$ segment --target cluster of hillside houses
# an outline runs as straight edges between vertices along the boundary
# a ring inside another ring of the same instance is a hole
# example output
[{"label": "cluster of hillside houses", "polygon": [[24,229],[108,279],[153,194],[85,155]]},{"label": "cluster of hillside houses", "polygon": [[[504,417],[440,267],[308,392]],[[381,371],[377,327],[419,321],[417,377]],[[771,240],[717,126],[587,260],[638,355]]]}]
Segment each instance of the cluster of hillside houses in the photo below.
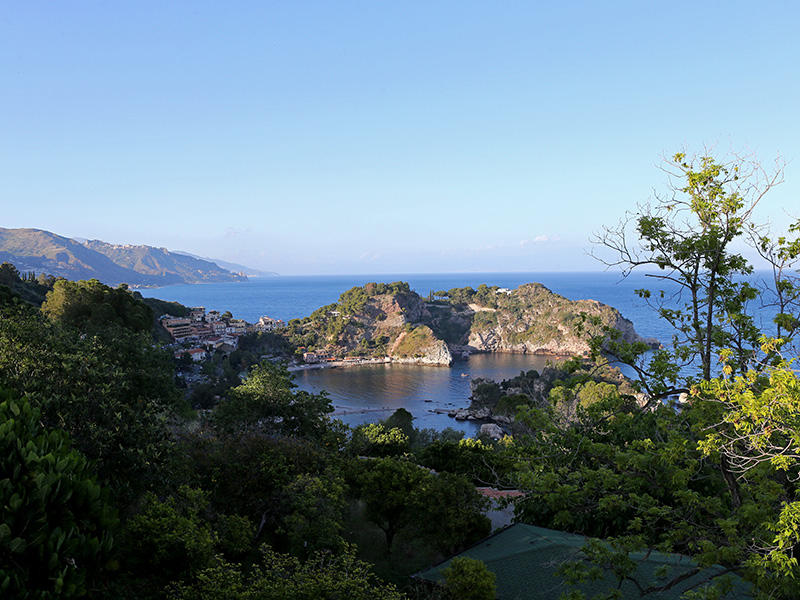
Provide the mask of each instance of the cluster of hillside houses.
[{"label": "cluster of hillside houses", "polygon": [[162,316],[160,320],[161,324],[171,336],[175,343],[184,344],[189,343],[189,348],[183,347],[175,353],[176,358],[188,352],[192,359],[199,362],[207,358],[208,353],[218,350],[228,353],[236,349],[238,345],[239,338],[246,333],[257,332],[266,332],[285,327],[284,321],[262,316],[256,324],[251,324],[241,319],[235,319],[214,310],[206,312],[205,307],[192,307],[188,317],[176,317],[169,315]]}]

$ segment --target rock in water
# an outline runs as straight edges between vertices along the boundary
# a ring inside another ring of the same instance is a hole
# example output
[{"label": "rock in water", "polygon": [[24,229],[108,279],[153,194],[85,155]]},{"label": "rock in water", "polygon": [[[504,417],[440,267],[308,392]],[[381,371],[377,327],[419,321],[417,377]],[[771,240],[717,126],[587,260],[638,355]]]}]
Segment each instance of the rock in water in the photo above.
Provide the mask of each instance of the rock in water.
[{"label": "rock in water", "polygon": [[497,440],[502,438],[504,435],[503,429],[496,424],[492,423],[489,423],[481,425],[480,434],[483,435],[487,435],[493,439]]}]

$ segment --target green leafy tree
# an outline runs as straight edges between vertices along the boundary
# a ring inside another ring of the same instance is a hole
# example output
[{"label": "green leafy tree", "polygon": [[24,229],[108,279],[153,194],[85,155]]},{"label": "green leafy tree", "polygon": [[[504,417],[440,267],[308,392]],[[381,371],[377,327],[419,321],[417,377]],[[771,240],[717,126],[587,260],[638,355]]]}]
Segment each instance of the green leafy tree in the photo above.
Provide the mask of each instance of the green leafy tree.
[{"label": "green leafy tree", "polygon": [[637,213],[629,216],[616,228],[608,228],[596,238],[600,247],[611,251],[612,258],[598,257],[607,265],[621,268],[625,275],[638,268],[655,268],[652,278],[678,286],[677,298],[663,291],[639,290],[641,296],[655,303],[659,316],[674,328],[675,334],[672,352],[661,351],[646,368],[636,360],[647,348],[615,345],[610,348],[626,362],[634,363],[640,371],[642,384],[651,397],[659,398],[675,391],[687,374],[681,367],[696,365],[698,379],[712,379],[716,353],[726,348],[734,352],[731,363],[739,371],[745,370],[757,351],[759,334],[747,305],[758,296],[758,290],[745,278],[754,271],[743,255],[734,251],[736,241],[759,229],[753,218],[753,211],[763,196],[783,179],[782,164],[772,173],[767,173],[757,162],[737,160],[727,163],[709,156],[691,157],[678,152],[666,165],[666,170],[681,182],[673,185],[673,195],[658,199],[653,205],[640,206]]},{"label": "green leafy tree", "polygon": [[390,458],[382,458],[355,462],[350,482],[356,496],[365,503],[367,518],[382,530],[385,536],[387,547],[387,552],[391,552],[396,533],[413,525],[417,516],[416,506],[412,498],[415,492],[433,476],[426,470],[411,463]]},{"label": "green leafy tree", "polygon": [[27,397],[16,398],[12,392],[0,390],[0,504],[4,508],[0,526],[0,593],[1,597],[49,599],[81,597],[96,591],[101,585],[105,566],[111,550],[116,519],[110,505],[108,494],[96,483],[90,463],[77,451],[71,448],[71,442],[66,432],[41,427],[39,411],[33,408]]},{"label": "green leafy tree", "polygon": [[[186,482],[207,491],[213,509],[218,513],[232,514],[247,518],[258,526],[256,534],[259,540],[268,539],[276,545],[288,547],[285,517],[291,513],[312,522],[316,502],[320,502],[319,510],[321,514],[337,515],[338,483],[331,456],[320,442],[308,439],[268,434],[254,429],[238,433],[221,436],[202,430],[182,438],[177,451],[186,460],[180,471],[187,477]],[[332,539],[334,535],[322,534],[323,531],[338,532],[338,525],[335,521],[320,528],[320,539]],[[294,498],[288,489],[309,492],[301,498]],[[319,547],[328,547],[322,541]],[[286,533],[278,533],[282,528]]]},{"label": "green leafy tree", "polygon": [[8,286],[11,286],[21,281],[19,272],[13,264],[8,262],[3,262],[0,266],[0,284]]},{"label": "green leafy tree", "polygon": [[499,485],[507,487],[516,485],[512,476],[517,460],[516,455],[504,445],[499,444],[495,447],[472,438],[467,438],[461,440],[439,439],[416,451],[415,458],[420,464],[439,472],[446,472],[466,475],[476,485]]},{"label": "green leafy tree", "polygon": [[44,425],[69,432],[77,448],[95,463],[100,478],[108,486],[116,500],[124,504],[131,501],[147,487],[158,483],[165,472],[158,467],[168,465],[171,441],[170,420],[179,413],[186,414],[185,405],[174,383],[174,367],[170,356],[153,345],[148,333],[135,333],[117,326],[83,335],[73,328],[49,321],[30,309],[0,306],[0,380],[26,394],[41,412]]},{"label": "green leafy tree", "polygon": [[52,290],[48,293],[41,311],[52,320],[73,326],[84,331],[88,329],[95,330],[114,325],[141,332],[150,331],[153,323],[153,309],[125,287],[114,289],[104,285],[95,279],[87,281],[73,281],[63,280],[56,282]]},{"label": "green leafy tree", "polygon": [[305,561],[285,554],[280,554],[265,546],[262,550],[262,560],[246,570],[238,565],[225,563],[202,571],[192,582],[182,583],[176,586],[174,596],[180,600],[342,600],[401,600],[406,597],[392,585],[381,582],[371,571],[370,565],[356,558],[354,548],[337,555],[319,551]]},{"label": "green leafy tree", "polygon": [[445,579],[445,590],[449,598],[453,600],[494,600],[496,596],[495,574],[490,571],[482,561],[466,557],[460,557],[452,560],[450,564],[443,572]]},{"label": "green leafy tree", "polygon": [[212,565],[217,538],[209,521],[205,517],[208,507],[207,493],[182,485],[174,495],[161,500],[154,493],[148,493],[141,511],[127,522],[121,545],[121,562],[126,588],[125,597],[154,598],[164,597],[167,585],[171,582],[189,579],[197,572]]},{"label": "green leafy tree", "polygon": [[318,550],[326,550],[336,553],[344,549],[345,543],[342,537],[347,506],[344,495],[345,489],[344,481],[340,478],[329,474],[324,476],[300,474],[285,488],[282,498],[286,504],[286,512],[277,533],[287,541],[288,550],[294,555],[305,557]]},{"label": "green leafy tree", "polygon": [[385,533],[387,552],[391,552],[396,535],[402,531],[407,531],[416,536],[426,539],[430,546],[445,553],[465,546],[487,535],[490,530],[490,522],[480,512],[486,508],[484,500],[466,478],[454,475],[435,476],[428,470],[406,461],[389,458],[356,461],[351,467],[350,480],[354,495],[365,504],[366,517]]},{"label": "green leafy tree", "polygon": [[[731,368],[726,365],[723,369],[725,376],[712,380],[695,389],[695,403],[711,414],[716,424],[708,430],[699,444],[705,456],[724,457],[742,489],[760,490],[759,507],[763,510],[759,520],[751,524],[748,567],[763,589],[770,589],[773,594],[792,598],[799,593],[795,582],[800,574],[796,555],[800,546],[800,503],[796,499],[796,482],[800,472],[800,382],[790,362],[784,360],[762,371],[751,370],[741,375],[733,375]],[[774,350],[775,341],[768,341],[764,350],[767,354]],[[744,499],[741,512],[751,509]]]},{"label": "green leafy tree", "polygon": [[382,424],[388,429],[398,428],[408,437],[410,442],[413,444],[416,434],[415,428],[413,426],[413,415],[404,408],[401,407],[393,412]]},{"label": "green leafy tree", "polygon": [[417,517],[415,528],[430,545],[443,555],[451,555],[491,534],[491,521],[483,514],[489,507],[488,499],[481,495],[466,476],[447,473],[441,473],[428,481],[424,487],[417,490],[411,500],[416,503]]},{"label": "green leafy tree", "polygon": [[[675,330],[672,348],[656,352],[648,363],[644,345],[596,340],[597,358],[603,349],[635,368],[645,400],[644,407],[604,386],[583,387],[584,397],[576,396],[575,416],[565,423],[556,418],[557,407],[570,400],[567,387],[550,396],[555,405],[523,409],[531,436],[514,440],[519,454],[528,456],[520,466],[520,486],[530,492],[518,506],[519,518],[528,522],[612,540],[624,564],[632,551],[650,548],[693,555],[701,565],[721,564],[757,583],[761,593],[777,598],[797,598],[795,549],[798,539],[795,500],[797,471],[793,463],[796,390],[779,352],[791,336],[793,319],[788,313],[796,287],[783,270],[797,255],[796,243],[781,237],[772,245],[754,223],[753,212],[764,193],[782,180],[781,168],[768,175],[758,164],[721,163],[708,156],[693,159],[678,153],[668,165],[682,182],[674,186],[675,195],[642,208],[617,229],[605,231],[599,242],[617,255],[606,263],[621,266],[625,273],[637,267],[656,267],[654,278],[678,287],[678,295],[639,290]],[[777,342],[764,345],[749,308],[760,292],[748,280],[753,268],[735,249],[738,241],[749,235],[768,260],[779,266],[774,283],[778,294]],[[680,408],[662,404],[665,397],[678,391],[689,392],[688,403]]]},{"label": "green leafy tree", "polygon": [[379,423],[372,423],[357,426],[353,431],[350,447],[353,453],[363,456],[401,456],[409,450],[410,444],[409,437],[398,427],[390,428],[386,425]]},{"label": "green leafy tree", "polygon": [[228,398],[218,405],[213,416],[214,425],[224,431],[231,432],[255,427],[267,431],[275,431],[291,435],[308,436],[322,436],[327,430],[329,422],[326,415],[333,411],[330,401],[324,393],[314,394],[303,391],[296,391],[292,375],[282,366],[269,363],[262,363],[252,369],[242,384],[230,390]]}]

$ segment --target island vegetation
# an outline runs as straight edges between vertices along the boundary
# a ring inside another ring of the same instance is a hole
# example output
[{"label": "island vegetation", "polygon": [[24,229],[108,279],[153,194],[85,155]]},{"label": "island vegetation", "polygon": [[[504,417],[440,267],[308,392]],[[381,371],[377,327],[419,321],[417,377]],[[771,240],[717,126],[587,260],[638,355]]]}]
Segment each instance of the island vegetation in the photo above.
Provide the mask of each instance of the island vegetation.
[{"label": "island vegetation", "polygon": [[[560,568],[562,598],[581,598],[578,585],[606,571],[617,582],[632,578],[637,552],[649,549],[692,556],[699,566],[723,565],[689,595],[693,598],[725,598],[731,573],[745,578],[757,598],[798,598],[800,386],[793,364],[798,292],[791,272],[800,253],[799,224],[778,238],[752,227],[752,207],[781,174],[758,180],[759,166],[677,154],[670,164],[681,178],[673,196],[642,210],[620,228],[606,231],[599,240],[625,269],[648,265],[685,289],[678,302],[655,307],[676,330],[674,346],[657,349],[620,328],[618,314],[590,302],[572,318],[561,312],[562,300],[533,285],[516,295],[488,287],[437,292],[424,301],[400,283],[358,287],[289,330],[309,348],[334,342],[354,353],[394,347],[411,356],[433,341],[465,346],[479,334],[515,322],[519,338],[500,336],[507,344],[536,344],[540,330],[530,330],[532,299],[547,297],[549,309],[566,318],[545,324],[567,336],[563,321],[586,340],[587,357],[568,361],[559,372],[525,373],[505,383],[478,382],[475,399],[514,419],[513,437],[466,439],[458,432],[415,429],[412,416],[402,410],[383,422],[350,429],[332,418],[327,395],[299,391],[283,365],[260,361],[249,364],[212,410],[196,414],[175,382],[176,358],[153,340],[153,308],[128,288],[20,274],[10,263],[0,266],[0,502],[0,595],[11,598],[252,599],[492,598],[502,584],[477,563],[455,561],[443,587],[408,577],[486,536],[491,531],[480,486],[518,490],[516,521],[587,536],[587,547]],[[757,289],[744,278],[753,268],[731,245],[748,233],[774,271],[773,292]],[[757,328],[750,308],[757,299],[775,303],[774,330]],[[669,591],[677,582],[667,569],[653,581],[637,582],[643,592]],[[611,359],[633,366],[638,378],[623,381],[605,368]],[[658,279],[641,296],[658,301]],[[631,232],[630,225],[642,251],[631,255]],[[615,598],[614,584],[602,597]]]},{"label": "island vegetation", "polygon": [[592,300],[571,301],[552,292],[537,282],[511,290],[483,284],[476,290],[470,287],[432,292],[425,299],[415,292],[405,282],[373,283],[351,289],[342,294],[338,302],[319,309],[306,318],[292,320],[281,333],[298,355],[311,353],[333,360],[354,357],[421,364],[450,365],[455,358],[481,352],[529,353],[562,356],[588,356],[592,351],[588,339],[606,336],[606,330],[613,330],[626,341],[657,345],[656,340],[644,340],[637,335],[631,323],[615,309]]}]

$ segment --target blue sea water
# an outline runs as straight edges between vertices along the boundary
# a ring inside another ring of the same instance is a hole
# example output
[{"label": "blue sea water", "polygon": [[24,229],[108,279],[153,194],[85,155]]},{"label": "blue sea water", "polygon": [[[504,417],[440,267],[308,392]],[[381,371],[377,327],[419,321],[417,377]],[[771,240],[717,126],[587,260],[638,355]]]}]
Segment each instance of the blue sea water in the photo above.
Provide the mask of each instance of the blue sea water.
[{"label": "blue sea water", "polygon": [[[476,288],[481,284],[510,288],[532,282],[541,283],[554,292],[572,300],[594,299],[614,307],[630,320],[641,335],[667,342],[671,331],[636,294],[635,289],[648,287],[660,289],[651,278],[637,273],[623,280],[616,272],[542,272],[537,273],[474,273],[383,275],[280,276],[252,279],[248,282],[233,283],[183,285],[141,290],[144,296],[176,301],[188,306],[205,306],[207,310],[229,311],[236,317],[253,323],[264,315],[286,321],[307,316],[320,307],[337,301],[341,293],[353,287],[372,282],[406,281],[418,293],[424,296],[430,292],[468,286]],[[407,408],[415,417],[415,427],[442,429],[451,426],[475,436],[481,424],[455,421],[440,411],[469,406],[470,380],[479,377],[502,380],[531,369],[541,370],[548,359],[540,356],[514,355],[476,355],[449,368],[396,365],[369,366],[298,372],[296,381],[301,389],[314,392],[325,391],[330,395],[337,417],[352,425],[384,419],[399,407]]]}]

